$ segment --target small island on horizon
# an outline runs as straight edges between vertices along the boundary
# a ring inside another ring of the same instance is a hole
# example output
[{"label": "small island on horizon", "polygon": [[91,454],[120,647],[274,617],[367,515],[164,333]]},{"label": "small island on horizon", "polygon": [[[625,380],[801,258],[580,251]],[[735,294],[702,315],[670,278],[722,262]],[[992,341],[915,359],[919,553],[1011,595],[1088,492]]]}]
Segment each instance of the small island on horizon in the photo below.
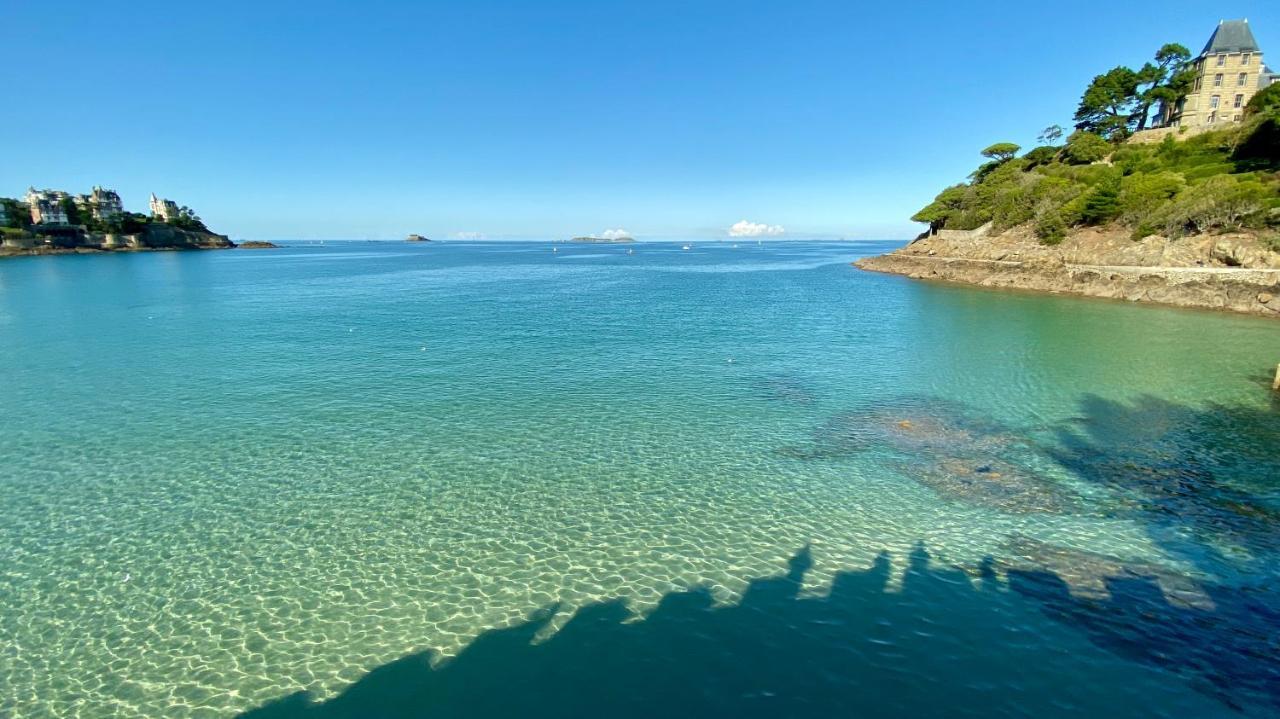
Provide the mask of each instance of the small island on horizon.
[{"label": "small island on horizon", "polygon": [[577,243],[626,243],[635,242],[634,237],[623,235],[622,236],[610,237],[584,236],[574,237],[569,241]]},{"label": "small island on horizon", "polygon": [[[187,249],[228,249],[238,246],[226,236],[211,231],[191,208],[152,194],[149,199],[149,214],[126,212],[119,193],[96,185],[89,193],[73,195],[62,190],[29,188],[22,200],[0,197],[0,256]],[[245,243],[249,247],[275,247],[269,243]]]}]

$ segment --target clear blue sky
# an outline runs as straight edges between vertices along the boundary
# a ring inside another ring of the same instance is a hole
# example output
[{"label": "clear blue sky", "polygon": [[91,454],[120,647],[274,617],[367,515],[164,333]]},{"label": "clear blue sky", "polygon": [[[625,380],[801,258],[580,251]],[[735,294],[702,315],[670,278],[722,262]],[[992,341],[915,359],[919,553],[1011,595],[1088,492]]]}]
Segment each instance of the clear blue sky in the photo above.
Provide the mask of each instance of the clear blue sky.
[{"label": "clear blue sky", "polygon": [[623,228],[641,237],[715,237],[739,220],[783,226],[791,237],[901,238],[917,230],[906,218],[945,185],[964,179],[990,141],[1011,140],[1027,145],[1050,123],[1066,124],[1089,77],[1119,63],[1137,66],[1165,41],[1179,41],[1198,52],[1221,17],[1247,17],[1272,65],[1280,65],[1280,2],[1140,2],[915,4],[827,1],[463,2],[67,2],[6,4],[0,54],[8,65],[8,94],[0,120],[0,195],[17,195],[31,184],[84,192],[95,182],[120,190],[128,208],[142,211],[150,190],[192,206],[215,228],[238,238],[391,238],[418,231],[429,236],[555,237]]}]

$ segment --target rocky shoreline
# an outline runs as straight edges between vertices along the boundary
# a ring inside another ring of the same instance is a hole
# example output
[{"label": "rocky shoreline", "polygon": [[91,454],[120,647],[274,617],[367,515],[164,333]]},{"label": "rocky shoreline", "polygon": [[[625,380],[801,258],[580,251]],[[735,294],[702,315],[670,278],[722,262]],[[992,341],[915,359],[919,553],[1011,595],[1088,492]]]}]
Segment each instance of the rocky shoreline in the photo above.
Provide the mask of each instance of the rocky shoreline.
[{"label": "rocky shoreline", "polygon": [[1087,296],[1186,307],[1222,310],[1280,318],[1280,255],[1249,233],[1169,239],[1152,236],[1136,242],[1122,229],[1093,229],[1074,233],[1058,246],[1041,245],[1027,227],[991,236],[979,233],[924,236],[893,253],[861,259],[853,264],[864,270],[904,275],[916,279],[938,280],[979,286]]},{"label": "rocky shoreline", "polygon": [[130,252],[202,249],[230,249],[238,246],[226,236],[214,233],[180,229],[168,226],[155,226],[136,234],[84,233],[71,242],[55,237],[48,241],[41,238],[20,238],[6,237],[0,247],[0,257],[9,257],[39,255],[85,254],[95,254],[107,252]]}]

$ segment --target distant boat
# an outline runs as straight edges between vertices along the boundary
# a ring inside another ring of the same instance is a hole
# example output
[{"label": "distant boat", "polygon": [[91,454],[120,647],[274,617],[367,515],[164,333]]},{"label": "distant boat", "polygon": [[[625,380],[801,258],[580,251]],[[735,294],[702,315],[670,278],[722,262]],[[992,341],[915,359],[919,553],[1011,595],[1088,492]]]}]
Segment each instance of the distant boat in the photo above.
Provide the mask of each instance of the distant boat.
[{"label": "distant boat", "polygon": [[633,255],[634,253],[634,249],[630,249],[630,247],[627,251],[628,256],[629,255]]},{"label": "distant boat", "polygon": [[431,242],[430,238],[417,234],[409,234],[406,238],[405,242]]},{"label": "distant boat", "polygon": [[684,245],[683,247],[682,245],[682,250],[686,250],[686,251],[691,249],[691,246],[689,245]]}]

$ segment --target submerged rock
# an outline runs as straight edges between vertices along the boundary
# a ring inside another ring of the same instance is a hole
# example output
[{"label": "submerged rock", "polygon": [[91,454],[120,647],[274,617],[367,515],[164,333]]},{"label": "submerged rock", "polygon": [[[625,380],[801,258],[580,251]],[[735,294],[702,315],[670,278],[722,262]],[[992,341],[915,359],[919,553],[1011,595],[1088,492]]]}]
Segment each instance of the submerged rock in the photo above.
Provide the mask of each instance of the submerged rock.
[{"label": "submerged rock", "polygon": [[1053,481],[1038,475],[1030,461],[1037,450],[1030,441],[991,421],[982,418],[958,404],[930,398],[910,398],[891,405],[879,405],[834,416],[815,430],[811,444],[781,449],[783,455],[804,459],[838,458],[869,451],[887,452],[890,465],[948,499],[1014,512],[1065,512],[1075,507],[1075,497]]},{"label": "submerged rock", "polygon": [[1074,498],[1052,483],[1015,464],[994,458],[989,464],[974,467],[974,461],[961,459],[945,459],[935,462],[912,462],[903,464],[902,470],[944,497],[1016,513],[1048,512],[1057,513],[1069,512],[1077,507]]}]

